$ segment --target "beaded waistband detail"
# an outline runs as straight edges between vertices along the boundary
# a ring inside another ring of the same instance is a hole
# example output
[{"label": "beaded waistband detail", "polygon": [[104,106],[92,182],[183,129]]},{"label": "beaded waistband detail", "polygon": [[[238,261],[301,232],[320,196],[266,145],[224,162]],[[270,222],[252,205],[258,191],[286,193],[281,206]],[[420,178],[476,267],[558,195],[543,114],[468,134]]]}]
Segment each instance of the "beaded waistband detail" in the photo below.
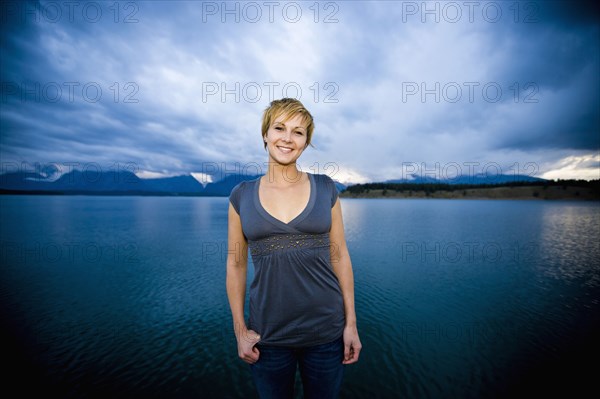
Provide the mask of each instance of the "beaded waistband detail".
[{"label": "beaded waistband detail", "polygon": [[330,243],[329,237],[329,233],[315,234],[294,233],[286,234],[281,234],[269,237],[259,240],[249,240],[248,244],[252,256],[260,256],[287,249],[298,248],[306,248],[329,247]]}]

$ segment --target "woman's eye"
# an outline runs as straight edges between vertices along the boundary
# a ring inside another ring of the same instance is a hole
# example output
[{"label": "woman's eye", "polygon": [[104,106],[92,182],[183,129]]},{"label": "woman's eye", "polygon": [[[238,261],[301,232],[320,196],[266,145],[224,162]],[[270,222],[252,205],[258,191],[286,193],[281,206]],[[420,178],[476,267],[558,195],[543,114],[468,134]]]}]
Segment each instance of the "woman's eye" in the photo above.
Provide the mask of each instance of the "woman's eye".
[{"label": "woman's eye", "polygon": [[280,127],[275,127],[275,130],[284,130]]},{"label": "woman's eye", "polygon": [[299,131],[296,131],[296,134],[301,135],[303,135],[303,132]]}]

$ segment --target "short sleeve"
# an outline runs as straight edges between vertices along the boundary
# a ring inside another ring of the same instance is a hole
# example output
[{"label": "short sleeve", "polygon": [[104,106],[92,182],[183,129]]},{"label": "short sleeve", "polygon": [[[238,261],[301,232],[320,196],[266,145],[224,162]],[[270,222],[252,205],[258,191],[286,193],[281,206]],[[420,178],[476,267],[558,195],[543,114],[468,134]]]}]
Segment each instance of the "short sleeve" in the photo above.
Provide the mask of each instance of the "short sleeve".
[{"label": "short sleeve", "polygon": [[336,186],[334,181],[329,176],[325,175],[326,179],[327,185],[329,189],[331,200],[331,206],[332,208],[335,204],[339,194]]},{"label": "short sleeve", "polygon": [[242,188],[244,182],[240,182],[233,188],[229,196],[229,200],[232,205],[237,213],[240,214],[240,200],[241,196]]}]

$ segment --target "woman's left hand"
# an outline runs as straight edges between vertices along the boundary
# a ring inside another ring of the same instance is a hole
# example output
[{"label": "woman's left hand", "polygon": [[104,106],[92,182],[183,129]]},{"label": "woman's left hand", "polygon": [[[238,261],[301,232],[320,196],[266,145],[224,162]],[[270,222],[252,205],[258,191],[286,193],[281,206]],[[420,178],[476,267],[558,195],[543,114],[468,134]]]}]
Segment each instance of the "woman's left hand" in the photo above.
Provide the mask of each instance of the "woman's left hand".
[{"label": "woman's left hand", "polygon": [[344,357],[343,364],[350,364],[354,363],[358,361],[360,351],[362,347],[356,326],[346,326],[343,333],[344,349]]}]

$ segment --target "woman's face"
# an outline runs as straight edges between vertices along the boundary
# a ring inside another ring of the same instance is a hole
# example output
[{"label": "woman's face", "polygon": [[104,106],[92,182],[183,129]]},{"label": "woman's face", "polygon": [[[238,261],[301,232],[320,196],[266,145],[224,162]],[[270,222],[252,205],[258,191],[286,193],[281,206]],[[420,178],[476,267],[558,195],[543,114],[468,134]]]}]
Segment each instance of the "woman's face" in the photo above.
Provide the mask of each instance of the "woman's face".
[{"label": "woman's face", "polygon": [[270,162],[276,162],[282,165],[287,165],[295,163],[306,147],[307,137],[307,130],[300,114],[298,114],[284,122],[285,116],[281,115],[272,123],[268,130],[265,138]]}]

